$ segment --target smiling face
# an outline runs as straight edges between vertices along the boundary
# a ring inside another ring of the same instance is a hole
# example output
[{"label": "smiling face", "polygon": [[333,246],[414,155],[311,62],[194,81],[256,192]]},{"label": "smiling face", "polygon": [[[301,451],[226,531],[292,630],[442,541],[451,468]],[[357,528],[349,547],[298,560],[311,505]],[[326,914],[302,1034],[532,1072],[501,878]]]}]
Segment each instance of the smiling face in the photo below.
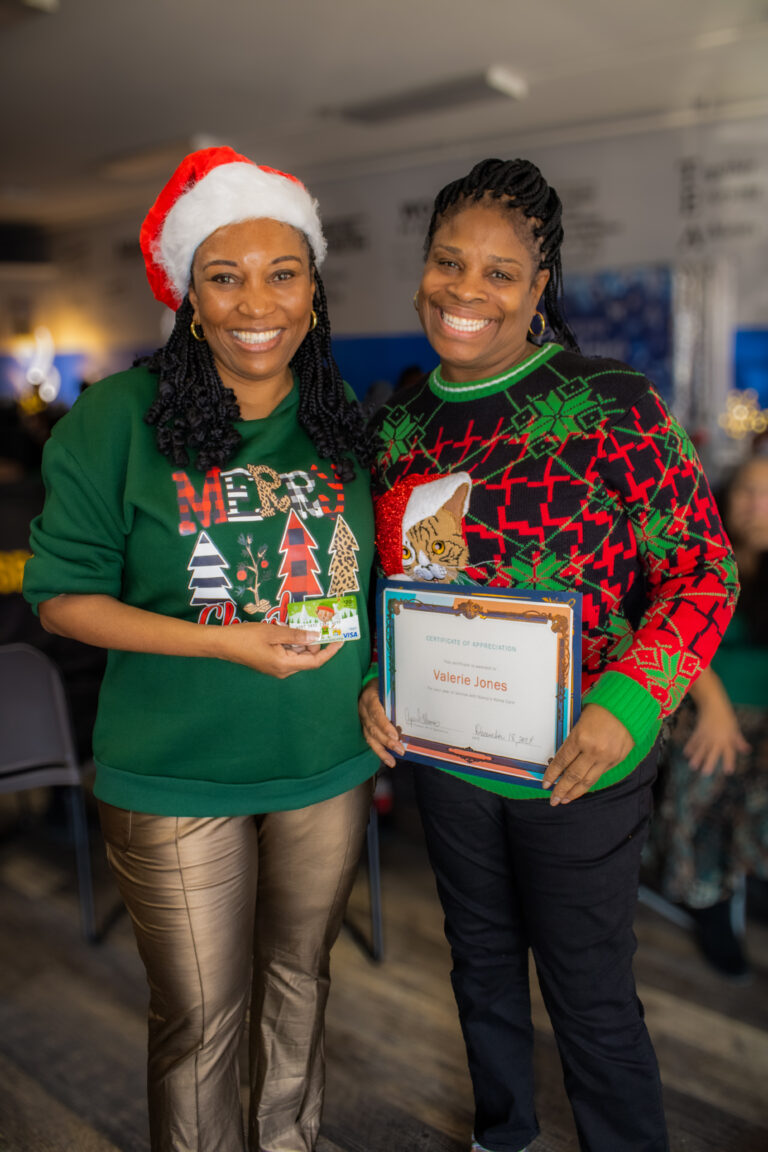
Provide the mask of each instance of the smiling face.
[{"label": "smiling face", "polygon": [[189,297],[195,312],[195,323],[201,325],[223,384],[234,391],[244,420],[268,415],[292,388],[292,375],[288,365],[310,328],[314,284],[308,245],[303,235],[291,226],[268,218],[243,221],[218,229],[201,244],[195,253]]},{"label": "smiling face", "polygon": [[532,226],[523,220],[515,227],[509,209],[496,203],[477,202],[452,212],[437,226],[426,262],[417,298],[417,308],[427,339],[440,357],[444,379],[458,382],[484,379],[500,373],[526,357],[536,347],[528,341],[528,330],[550,273],[540,269],[534,254],[536,241],[522,230]]}]

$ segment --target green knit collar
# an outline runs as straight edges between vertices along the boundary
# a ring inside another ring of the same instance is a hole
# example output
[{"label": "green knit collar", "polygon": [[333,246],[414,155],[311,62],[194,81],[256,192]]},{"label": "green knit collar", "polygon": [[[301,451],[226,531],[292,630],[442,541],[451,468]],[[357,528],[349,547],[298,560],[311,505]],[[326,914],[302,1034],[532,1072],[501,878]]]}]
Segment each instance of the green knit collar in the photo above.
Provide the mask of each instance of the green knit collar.
[{"label": "green knit collar", "polygon": [[554,342],[545,344],[510,369],[499,375],[478,381],[466,382],[456,382],[446,381],[442,376],[439,365],[432,371],[428,379],[429,386],[432,392],[443,400],[454,401],[466,401],[504,391],[542,365],[554,355],[562,350],[560,345]]}]

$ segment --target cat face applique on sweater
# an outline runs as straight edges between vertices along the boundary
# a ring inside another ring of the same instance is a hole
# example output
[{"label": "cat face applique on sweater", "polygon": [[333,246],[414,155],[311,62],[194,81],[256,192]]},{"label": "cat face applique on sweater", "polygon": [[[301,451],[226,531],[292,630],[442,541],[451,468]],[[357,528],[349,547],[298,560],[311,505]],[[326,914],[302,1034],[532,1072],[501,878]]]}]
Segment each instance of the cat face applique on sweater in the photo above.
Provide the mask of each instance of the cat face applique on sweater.
[{"label": "cat face applique on sweater", "polygon": [[385,574],[415,581],[453,583],[468,563],[469,551],[463,532],[463,519],[468,509],[472,483],[469,473],[460,472],[441,476],[413,475],[404,478],[375,502],[377,547]]}]

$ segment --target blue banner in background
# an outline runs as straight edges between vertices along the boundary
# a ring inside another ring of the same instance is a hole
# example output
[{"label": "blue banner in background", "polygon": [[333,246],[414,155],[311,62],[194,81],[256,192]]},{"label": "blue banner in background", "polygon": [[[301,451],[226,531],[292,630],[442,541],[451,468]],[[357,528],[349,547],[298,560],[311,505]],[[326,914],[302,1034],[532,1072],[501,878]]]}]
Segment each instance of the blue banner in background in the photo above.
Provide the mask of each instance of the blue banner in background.
[{"label": "blue banner in background", "polygon": [[734,388],[738,390],[754,390],[757,394],[760,408],[768,408],[768,329],[749,329],[736,331],[734,343]]},{"label": "blue banner in background", "polygon": [[435,366],[437,359],[425,336],[419,332],[405,334],[358,336],[335,336],[332,342],[333,353],[342,375],[354,390],[358,398],[362,399],[373,384],[384,381],[394,388],[404,370],[412,366],[418,366],[425,374]]},{"label": "blue banner in background", "polygon": [[565,280],[565,315],[585,355],[599,355],[619,360],[647,376],[655,385],[665,400],[670,401],[672,396],[672,277],[670,267],[652,266],[607,270],[586,274],[569,274]]}]

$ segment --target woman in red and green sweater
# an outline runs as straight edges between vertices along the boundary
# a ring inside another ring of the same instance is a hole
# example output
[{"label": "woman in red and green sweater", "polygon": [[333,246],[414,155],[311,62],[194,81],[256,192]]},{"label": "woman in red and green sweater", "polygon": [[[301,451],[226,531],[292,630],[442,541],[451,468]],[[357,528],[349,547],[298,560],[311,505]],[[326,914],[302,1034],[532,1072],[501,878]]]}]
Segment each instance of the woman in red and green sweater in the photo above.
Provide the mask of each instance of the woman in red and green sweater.
[{"label": "woman in red and green sweater", "polygon": [[[425,269],[414,303],[440,363],[425,381],[391,402],[379,416],[377,542],[387,575],[404,571],[417,579],[470,580],[484,586],[580,591],[583,611],[582,714],[546,769],[542,790],[429,768],[416,769],[417,792],[455,964],[452,976],[476,1097],[474,1149],[517,1152],[536,1137],[527,954],[531,948],[557,1040],[582,1152],[663,1152],[668,1148],[657,1066],[633,983],[633,924],[641,847],[647,835],[658,728],[713,655],[732,613],[738,584],[732,554],[694,450],[647,379],[618,362],[583,357],[560,312],[561,202],[532,163],[488,160],[438,194],[427,237]],[[458,473],[466,488],[453,567],[445,563],[445,541],[414,530],[414,521],[429,507],[428,484],[438,479],[435,503],[451,492]],[[404,751],[370,683],[360,699],[368,742],[387,764]],[[538,344],[538,340],[548,326],[556,341]]]}]

